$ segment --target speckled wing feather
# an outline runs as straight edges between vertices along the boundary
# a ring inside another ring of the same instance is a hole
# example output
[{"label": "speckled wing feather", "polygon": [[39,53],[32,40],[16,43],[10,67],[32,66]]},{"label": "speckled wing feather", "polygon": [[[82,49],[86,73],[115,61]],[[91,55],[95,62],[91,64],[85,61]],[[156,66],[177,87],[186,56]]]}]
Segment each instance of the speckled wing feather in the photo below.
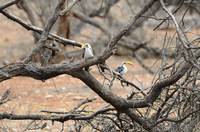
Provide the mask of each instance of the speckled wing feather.
[{"label": "speckled wing feather", "polygon": [[115,71],[121,74],[121,72],[122,72],[124,68],[121,66],[119,66]]},{"label": "speckled wing feather", "polygon": [[85,48],[83,48],[82,57],[83,59],[85,55]]}]

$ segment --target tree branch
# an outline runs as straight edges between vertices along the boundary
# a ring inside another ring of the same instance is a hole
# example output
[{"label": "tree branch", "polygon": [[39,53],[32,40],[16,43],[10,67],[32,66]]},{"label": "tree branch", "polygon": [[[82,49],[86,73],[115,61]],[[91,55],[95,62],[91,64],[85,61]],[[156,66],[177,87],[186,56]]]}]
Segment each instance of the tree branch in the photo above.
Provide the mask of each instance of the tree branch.
[{"label": "tree branch", "polygon": [[[30,30],[31,30],[40,34],[42,34],[42,33],[44,30],[38,27],[32,25],[17,17],[11,14],[6,11],[0,11],[0,13],[1,13],[8,18],[13,21],[19,24],[25,28],[25,29]],[[57,35],[50,33],[49,34],[48,38],[52,40],[55,39],[55,41],[62,43],[64,45],[69,45],[81,47],[81,42],[79,42],[72,40],[66,39]]]},{"label": "tree branch", "polygon": [[111,33],[107,27],[106,27],[102,24],[101,24],[98,22],[83,14],[79,12],[73,12],[73,16],[79,19],[84,22],[89,24],[99,29],[109,37],[111,36]]},{"label": "tree branch", "polygon": [[109,111],[113,111],[115,109],[109,108],[105,108],[107,109],[102,109],[97,111],[90,115],[74,114],[71,113],[62,115],[62,114],[57,115],[57,114],[46,115],[32,114],[22,115],[10,113],[0,113],[0,120],[4,119],[15,120],[48,120],[53,121],[64,122],[70,120],[89,120],[95,118],[97,115],[102,114],[103,114]]},{"label": "tree branch", "polygon": [[73,9],[73,5],[74,6],[81,0],[74,0],[68,5],[67,6],[67,7],[60,12],[60,15],[64,15],[70,11],[71,9],[72,7]]},{"label": "tree branch", "polygon": [[8,7],[18,3],[20,0],[14,0],[10,1],[5,4],[1,6],[0,7],[0,11],[3,10]]},{"label": "tree branch", "polygon": [[159,4],[158,0],[152,0],[146,4],[141,10],[141,11],[137,13],[133,18],[132,16],[129,22],[125,27],[120,30],[119,31],[119,32],[112,36],[106,49],[104,52],[104,58],[108,58],[111,55],[113,50],[114,50],[117,43],[123,36],[127,34],[130,30],[133,31],[139,27],[147,18],[142,17],[140,16],[146,15],[147,15],[147,16],[152,14],[158,10],[160,3]]}]

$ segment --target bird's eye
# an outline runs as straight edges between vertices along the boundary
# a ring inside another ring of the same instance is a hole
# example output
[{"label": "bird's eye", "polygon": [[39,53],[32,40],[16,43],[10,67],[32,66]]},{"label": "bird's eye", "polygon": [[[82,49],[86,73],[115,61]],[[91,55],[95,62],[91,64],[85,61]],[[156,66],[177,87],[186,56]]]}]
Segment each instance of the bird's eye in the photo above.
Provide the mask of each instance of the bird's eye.
[{"label": "bird's eye", "polygon": [[53,42],[52,46],[55,47],[56,46]]}]

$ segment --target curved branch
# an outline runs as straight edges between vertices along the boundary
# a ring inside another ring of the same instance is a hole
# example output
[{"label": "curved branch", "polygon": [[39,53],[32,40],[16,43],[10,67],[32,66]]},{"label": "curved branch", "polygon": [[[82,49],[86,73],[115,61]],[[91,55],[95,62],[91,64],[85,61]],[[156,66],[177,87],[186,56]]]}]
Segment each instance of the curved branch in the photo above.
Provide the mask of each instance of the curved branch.
[{"label": "curved branch", "polygon": [[169,77],[158,82],[152,86],[151,90],[145,98],[140,100],[131,100],[129,101],[128,99],[128,105],[129,107],[138,108],[148,107],[148,106],[152,105],[161,93],[163,90],[165,88],[177,82],[180,78],[184,76],[186,72],[190,69],[192,65],[189,63],[186,62],[181,65],[180,69],[177,70],[176,73],[175,73]]},{"label": "curved branch", "polygon": [[0,5],[0,10],[3,10],[8,7],[18,3],[20,0],[14,0],[10,1],[5,4],[1,6]]},{"label": "curved branch", "polygon": [[112,53],[113,52],[109,52],[112,51],[114,48],[115,50],[115,47],[118,42],[124,35],[128,34],[128,33],[130,30],[133,31],[142,25],[142,24],[148,19],[140,16],[150,16],[156,12],[157,12],[160,7],[160,2],[159,4],[158,0],[152,0],[146,4],[141,10],[141,11],[137,13],[133,18],[132,16],[129,22],[125,27],[120,30],[119,31],[119,32],[112,36],[106,49],[104,52],[105,56],[103,57],[108,58]]},{"label": "curved branch", "polygon": [[[43,29],[40,28],[30,24],[26,22],[20,18],[17,17],[11,14],[6,11],[1,11],[0,9],[0,13],[1,13],[8,18],[13,21],[19,24],[25,28],[25,29],[30,30],[36,32],[40,34],[42,34],[43,30]],[[49,34],[48,38],[51,39],[55,39],[55,41],[62,43],[64,45],[69,45],[81,47],[81,43],[73,40],[67,39],[64,38],[59,36],[52,33],[49,33]]]}]

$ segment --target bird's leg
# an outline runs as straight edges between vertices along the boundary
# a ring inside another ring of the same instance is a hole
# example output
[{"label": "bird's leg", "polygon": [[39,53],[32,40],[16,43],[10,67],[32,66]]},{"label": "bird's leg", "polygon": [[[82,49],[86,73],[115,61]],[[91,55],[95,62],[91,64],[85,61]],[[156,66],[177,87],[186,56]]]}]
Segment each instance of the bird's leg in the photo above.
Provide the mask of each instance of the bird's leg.
[{"label": "bird's leg", "polygon": [[114,80],[116,79],[116,75],[115,74],[110,82],[109,87],[110,91],[111,89],[111,88],[113,85]]},{"label": "bird's leg", "polygon": [[98,64],[98,67],[102,70],[100,71],[105,72],[106,68],[107,70],[108,68],[105,62],[102,62]]},{"label": "bird's leg", "polygon": [[125,86],[126,83],[127,88],[129,86],[128,82],[123,81],[126,80],[120,75],[119,74],[119,79],[123,88]]},{"label": "bird's leg", "polygon": [[[89,66],[87,66],[83,68],[85,71],[89,72],[91,70]],[[87,62],[87,60],[88,59],[84,58],[85,62]]]},{"label": "bird's leg", "polygon": [[124,87],[124,83],[121,79],[120,83],[121,82],[122,87]]},{"label": "bird's leg", "polygon": [[128,88],[129,84],[125,82],[122,80],[121,79],[121,84],[123,88],[125,85],[125,83]]},{"label": "bird's leg", "polygon": [[126,98],[129,100],[131,100],[134,96],[136,93],[137,92],[132,91],[131,94]]}]

